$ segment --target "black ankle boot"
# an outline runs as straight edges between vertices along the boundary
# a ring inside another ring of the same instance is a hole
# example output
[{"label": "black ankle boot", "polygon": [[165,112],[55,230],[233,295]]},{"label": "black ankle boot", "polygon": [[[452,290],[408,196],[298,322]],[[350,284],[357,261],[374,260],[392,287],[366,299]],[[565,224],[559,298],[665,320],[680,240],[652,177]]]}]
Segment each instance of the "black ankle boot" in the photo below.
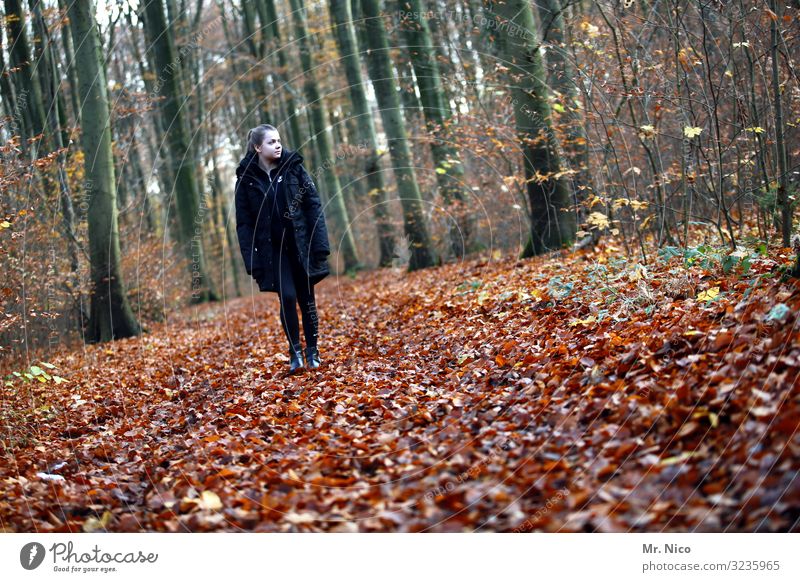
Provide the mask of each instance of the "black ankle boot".
[{"label": "black ankle boot", "polygon": [[290,347],[289,356],[290,354],[290,373],[295,373],[295,372],[304,368],[304,364],[302,354],[301,345],[299,344]]},{"label": "black ankle boot", "polygon": [[319,352],[317,346],[310,346],[306,347],[305,354],[306,358],[307,366],[312,369],[319,368],[321,364],[319,356]]}]

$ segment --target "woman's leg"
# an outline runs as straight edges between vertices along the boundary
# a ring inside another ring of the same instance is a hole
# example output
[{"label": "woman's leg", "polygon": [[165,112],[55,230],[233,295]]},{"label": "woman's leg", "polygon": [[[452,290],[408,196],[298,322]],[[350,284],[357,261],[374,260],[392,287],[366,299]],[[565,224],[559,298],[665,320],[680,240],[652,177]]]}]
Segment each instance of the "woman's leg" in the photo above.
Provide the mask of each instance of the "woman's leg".
[{"label": "woman's leg", "polygon": [[276,253],[274,257],[276,270],[279,274],[278,283],[278,292],[280,303],[280,315],[281,323],[287,338],[291,346],[298,346],[300,343],[299,323],[296,308],[298,294],[294,282],[294,276],[292,272],[292,267],[287,253]]},{"label": "woman's leg", "polygon": [[318,317],[315,300],[314,287],[310,282],[303,268],[297,260],[292,260],[292,268],[294,276],[294,285],[302,316],[303,326],[306,343],[306,347],[317,347],[318,331]]},{"label": "woman's leg", "polygon": [[300,303],[304,331],[306,342],[306,347],[317,347],[318,331],[318,316],[316,308],[315,298],[313,285],[304,285],[302,284],[298,286],[298,299]]}]

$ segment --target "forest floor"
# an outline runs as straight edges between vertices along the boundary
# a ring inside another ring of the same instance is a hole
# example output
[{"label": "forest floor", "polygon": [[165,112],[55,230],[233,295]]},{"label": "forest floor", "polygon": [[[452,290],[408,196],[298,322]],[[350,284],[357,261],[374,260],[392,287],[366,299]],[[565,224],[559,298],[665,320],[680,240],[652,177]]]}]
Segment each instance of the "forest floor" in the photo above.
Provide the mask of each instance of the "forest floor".
[{"label": "forest floor", "polygon": [[6,531],[612,531],[800,531],[800,328],[800,283],[779,281],[775,271],[792,261],[787,250],[726,256],[703,248],[681,257],[667,249],[644,266],[607,242],[596,248],[525,260],[496,255],[407,274],[391,269],[328,278],[317,287],[322,368],[290,376],[275,294],[259,294],[176,314],[143,336],[61,354],[31,371],[34,381],[8,380],[3,388],[0,478],[0,528]]}]

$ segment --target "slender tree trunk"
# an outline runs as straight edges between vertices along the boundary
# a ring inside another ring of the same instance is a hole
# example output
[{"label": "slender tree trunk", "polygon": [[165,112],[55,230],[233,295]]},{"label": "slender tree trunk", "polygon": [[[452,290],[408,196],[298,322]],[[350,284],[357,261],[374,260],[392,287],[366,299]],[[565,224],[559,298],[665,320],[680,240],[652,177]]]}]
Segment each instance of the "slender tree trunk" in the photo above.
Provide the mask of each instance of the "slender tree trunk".
[{"label": "slender tree trunk", "polygon": [[514,98],[515,122],[524,157],[525,174],[531,213],[531,235],[522,252],[522,257],[528,257],[563,247],[573,242],[576,228],[575,216],[568,188],[560,175],[561,165],[557,140],[553,131],[544,64],[534,34],[534,22],[530,4],[527,0],[506,0],[488,4],[488,10],[494,20],[505,61],[510,64],[509,82]]},{"label": "slender tree trunk", "polygon": [[70,273],[77,273],[79,266],[79,250],[75,230],[75,218],[73,205],[66,172],[66,156],[64,150],[63,134],[60,123],[65,105],[62,92],[57,90],[59,80],[52,40],[41,10],[41,3],[35,0],[31,0],[34,17],[34,29],[41,45],[40,77],[44,96],[50,105],[47,112],[47,120],[53,146],[58,153],[56,158],[57,164],[56,170],[63,230],[70,262]]},{"label": "slender tree trunk", "polygon": [[135,131],[132,135],[130,147],[130,164],[133,170],[135,190],[141,194],[147,227],[148,232],[157,237],[163,236],[161,221],[156,208],[147,189],[148,181],[143,170],[143,163],[139,149],[139,144]]},{"label": "slender tree trunk", "polygon": [[400,54],[392,62],[396,69],[396,75],[402,103],[407,121],[413,125],[412,120],[416,122],[422,112],[422,105],[414,90],[415,82],[411,64],[408,59],[408,55]]},{"label": "slender tree trunk", "polygon": [[[21,134],[24,129],[19,127],[18,114],[18,108],[13,84],[11,82],[9,75],[5,74],[7,70],[7,64],[5,60],[4,53],[3,42],[4,30],[0,30],[0,71],[3,71],[0,75],[0,93],[7,116],[12,120],[9,129],[12,134]],[[20,109],[19,114],[23,113]]]},{"label": "slender tree trunk", "polygon": [[257,32],[255,23],[256,15],[256,4],[262,3],[262,0],[243,0],[242,5],[244,18],[243,23],[246,36],[245,43],[249,50],[254,61],[249,74],[251,78],[252,91],[257,97],[257,101],[251,104],[253,108],[252,117],[255,122],[253,126],[263,123],[270,123],[272,119],[269,106],[269,99],[270,93],[267,76],[269,71],[265,64],[265,55],[262,50],[263,46],[261,40],[264,30]]},{"label": "slender tree trunk", "polygon": [[[74,123],[77,125],[81,124],[80,106],[78,102],[77,77],[71,34],[63,30],[61,34],[64,56],[64,61],[67,74],[67,78],[70,89],[69,93]],[[58,0],[59,12],[66,17],[67,11],[67,0]]]},{"label": "slender tree trunk", "polygon": [[[242,60],[240,57],[241,45],[239,40],[240,34],[235,28],[231,31],[228,18],[222,18],[221,22],[224,36],[226,40],[227,50],[230,55],[230,62],[233,73],[237,92],[231,92],[231,98],[235,106],[237,125],[249,126],[253,120],[250,108],[254,97],[251,93],[251,84],[241,81],[244,77]],[[228,9],[223,0],[217,0],[218,10],[224,15]],[[249,127],[245,127],[244,131],[245,135]]]},{"label": "slender tree trunk", "polygon": [[[132,180],[129,164],[130,144],[135,130],[133,117],[129,115],[112,116],[112,138],[116,148],[115,157],[115,174],[122,177],[118,180],[117,195],[118,217],[122,234],[121,243],[123,254],[125,241],[124,233],[129,225],[130,216],[129,199],[129,191]],[[125,79],[120,56],[111,54],[113,72],[119,82]],[[119,105],[120,101],[124,98],[124,91],[119,94],[111,93],[111,99]]]},{"label": "slender tree trunk", "polygon": [[[173,172],[174,165],[169,147],[157,147],[157,137],[166,135],[163,125],[163,118],[156,111],[157,106],[153,101],[158,98],[160,87],[156,89],[155,80],[147,70],[155,71],[156,67],[152,51],[147,51],[143,54],[139,47],[140,28],[133,23],[132,12],[128,11],[126,16],[131,34],[131,45],[134,60],[137,64],[140,77],[143,81],[155,114],[149,117],[151,123],[145,124],[137,123],[136,130],[142,129],[144,143],[151,167],[150,175],[156,174],[162,199],[156,206],[160,212],[157,221],[159,225],[159,235],[169,237],[175,242],[180,242],[180,228],[175,213],[166,211],[174,205],[174,197],[167,197],[172,190],[175,179]],[[139,16],[143,24],[142,31],[147,28],[146,13],[140,11]],[[143,189],[148,185],[150,176],[144,176]],[[147,46],[146,33],[142,38],[143,46]],[[157,166],[160,159],[161,165]]]},{"label": "slender tree trunk", "polygon": [[[756,89],[757,85],[756,81],[755,68],[751,52],[748,48],[745,53],[747,59],[748,83],[747,85],[750,97],[750,114],[752,122],[752,126],[759,127],[761,126],[760,112],[756,95]],[[767,188],[769,183],[766,156],[766,144],[760,132],[754,132],[757,145],[756,154],[760,176],[760,182],[763,188]],[[741,21],[744,21],[745,7],[740,0],[740,7]],[[741,38],[741,42],[747,42],[747,37],[742,24]],[[751,189],[758,192],[761,188],[753,188]],[[768,235],[765,231],[765,239]],[[748,195],[753,196],[752,192]]]},{"label": "slender tree trunk", "polygon": [[[195,17],[190,26],[185,0],[181,1],[180,7],[172,0],[167,0],[168,12],[171,24],[174,29],[175,49],[180,61],[181,81],[181,86],[186,99],[184,107],[186,119],[199,120],[204,120],[203,84],[199,82],[198,68],[199,64],[198,51],[194,40],[203,10],[203,0],[197,2]],[[189,138],[190,157],[198,171],[199,196],[201,201],[205,199],[202,171],[202,157],[201,146],[203,142],[202,135],[206,124],[200,121],[189,128]]]},{"label": "slender tree trunk", "polygon": [[540,15],[543,42],[548,44],[547,58],[549,74],[548,78],[550,87],[559,93],[563,110],[562,118],[567,124],[567,139],[564,145],[568,159],[572,170],[576,172],[572,178],[574,186],[573,190],[577,197],[580,187],[589,185],[588,170],[588,142],[584,128],[580,107],[579,74],[570,59],[566,44],[565,0],[537,0],[536,4]]},{"label": "slender tree trunk", "polygon": [[392,262],[392,254],[395,243],[382,169],[380,167],[375,126],[367,100],[365,87],[358,56],[359,52],[355,37],[349,0],[330,0],[330,12],[340,57],[345,70],[352,110],[350,117],[354,118],[357,128],[357,140],[366,147],[364,168],[368,190],[367,199],[375,217],[379,246],[379,267],[389,267]]},{"label": "slender tree trunk", "polygon": [[188,76],[189,67],[185,66],[188,59],[189,55],[184,46],[188,31],[188,25],[185,12],[185,6],[179,9],[175,0],[164,0],[170,33],[172,37],[175,54],[180,55],[179,80],[179,85],[182,95],[190,96],[191,90],[190,80]]},{"label": "slender tree trunk", "polygon": [[34,45],[36,49],[36,69],[39,77],[42,94],[42,109],[45,114],[46,127],[51,125],[51,113],[55,113],[54,120],[59,133],[58,140],[54,135],[49,146],[55,149],[63,146],[57,144],[69,144],[69,138],[67,129],[66,104],[63,92],[58,90],[60,83],[57,67],[57,62],[49,29],[44,18],[42,10],[42,2],[38,0],[29,0],[30,8],[33,15],[32,21],[34,34]]},{"label": "slender tree trunk", "polygon": [[[399,24],[414,70],[421,97],[427,130],[432,139],[431,147],[439,189],[447,210],[456,218],[449,223],[451,250],[456,258],[462,257],[465,253],[474,250],[471,245],[475,232],[475,220],[468,206],[468,196],[465,192],[464,168],[457,149],[448,138],[449,107],[445,105],[440,74],[431,35],[425,18],[400,17]],[[402,14],[404,8],[411,14],[421,14],[425,12],[421,0],[398,0],[399,8],[398,13]]]},{"label": "slender tree trunk", "polygon": [[[341,116],[341,110],[334,107],[327,110],[327,122],[333,134],[333,143],[337,149],[335,158],[339,159],[339,153],[345,154],[345,150],[349,144],[345,133],[346,125],[344,121],[344,117],[337,117],[337,113]],[[340,187],[343,181],[347,184],[347,190],[342,190],[347,216],[358,216],[357,199],[361,193],[360,181],[353,181],[349,173],[344,173],[344,180],[340,180]],[[363,240],[359,228],[359,224],[354,221],[350,221],[350,228],[352,228],[354,240]]]},{"label": "slender tree trunk", "polygon": [[792,228],[792,209],[788,191],[789,187],[787,155],[787,151],[784,133],[784,122],[782,98],[780,85],[778,51],[779,38],[778,23],[783,10],[779,8],[777,0],[770,0],[770,8],[774,15],[771,19],[771,44],[772,78],[771,78],[774,103],[776,135],[776,153],[778,169],[777,181],[778,185],[778,204],[781,209],[781,230],[783,246],[789,248]]},{"label": "slender tree trunk", "polygon": [[[292,15],[299,44],[300,54],[305,80],[304,79],[306,97],[311,116],[312,130],[319,151],[322,164],[333,161],[333,149],[327,129],[325,105],[320,95],[314,76],[313,65],[309,47],[308,33],[305,22],[305,9],[302,0],[291,0]],[[330,168],[323,173],[328,194],[326,205],[330,207],[331,220],[341,234],[339,251],[343,257],[345,270],[352,271],[360,268],[356,247],[339,182],[335,168]]]},{"label": "slender tree trunk", "polygon": [[[193,102],[194,119],[199,120],[192,129],[190,142],[195,145],[192,149],[194,157],[192,161],[195,168],[195,174],[198,178],[198,185],[200,201],[200,208],[203,215],[196,224],[200,229],[201,236],[208,235],[208,230],[204,224],[213,224],[207,215],[214,213],[211,189],[216,186],[209,184],[206,172],[209,144],[207,143],[208,125],[206,118],[206,99],[205,95],[206,85],[201,81],[200,64],[200,58],[194,58],[194,48],[190,53],[189,65],[191,66],[191,74]],[[194,25],[193,34],[196,32],[199,13]],[[222,282],[224,286],[224,272],[221,271]],[[211,288],[217,289],[212,283]]]},{"label": "slender tree trunk", "polygon": [[288,68],[288,63],[286,55],[286,50],[281,39],[280,31],[277,14],[273,0],[261,0],[257,4],[261,26],[267,37],[269,50],[277,54],[278,64],[278,70],[272,73],[281,78],[281,86],[284,93],[284,100],[289,119],[281,120],[281,126],[288,121],[289,137],[291,143],[299,144],[302,134],[300,128],[294,89],[287,74]]},{"label": "slender tree trunk", "polygon": [[[232,223],[229,219],[227,206],[219,170],[219,164],[217,156],[217,147],[210,147],[210,153],[213,171],[213,179],[215,187],[211,190],[214,197],[214,207],[219,210],[221,223],[220,235],[223,255],[223,265],[225,262],[225,250],[228,249],[228,262],[231,266],[231,272],[235,292],[238,297],[242,296],[242,291],[240,281],[240,277],[239,258],[233,255],[237,246],[234,230]],[[223,271],[223,285],[224,283],[224,269]]]},{"label": "slender tree trunk", "polygon": [[90,323],[87,336],[90,341],[106,341],[140,334],[140,328],[130,307],[121,273],[114,172],[108,102],[106,91],[106,79],[101,62],[101,46],[91,0],[72,0],[69,9],[70,25],[74,43],[77,47],[76,56],[81,64],[78,70],[80,101],[83,105],[82,147],[84,155],[85,175],[89,198],[88,220],[92,286]]},{"label": "slender tree trunk", "polygon": [[[369,73],[375,90],[394,168],[401,205],[403,209],[404,229],[410,247],[409,270],[414,270],[434,265],[436,260],[428,229],[426,218],[406,134],[406,128],[389,53],[388,41],[379,0],[361,0],[361,6],[364,18],[368,53],[367,57]],[[400,249],[401,255],[407,249]]]},{"label": "slender tree trunk", "polygon": [[[455,67],[449,53],[449,39],[447,33],[447,23],[446,19],[438,18],[433,18],[428,21],[429,28],[431,33],[433,45],[437,62],[441,63],[440,72],[443,78],[450,81],[442,84],[443,98],[443,102],[447,110],[446,115],[450,117],[450,102],[454,96],[454,88],[457,84],[455,73]],[[431,8],[435,10],[440,14],[446,14],[441,5],[438,1],[434,1]]]},{"label": "slender tree trunk", "polygon": [[[5,0],[5,16],[6,16],[10,62],[12,68],[18,69],[15,73],[21,81],[17,84],[22,89],[17,94],[17,103],[21,103],[25,129],[22,133],[21,148],[27,152],[28,146],[27,139],[43,134],[46,123],[46,118],[43,107],[42,92],[39,78],[31,64],[31,53],[26,30],[26,19],[20,0]],[[40,148],[38,143],[34,142],[32,148],[34,159]]]},{"label": "slender tree trunk", "polygon": [[163,0],[149,0],[144,7],[146,17],[145,21],[149,47],[154,54],[157,67],[156,76],[163,85],[164,98],[160,105],[170,150],[170,155],[176,166],[173,170],[176,177],[175,187],[177,207],[181,230],[181,243],[189,260],[192,277],[192,303],[218,300],[209,277],[204,255],[202,234],[203,210],[200,206],[199,190],[193,160],[189,159],[191,154],[186,121],[183,116],[180,86],[181,74],[181,63],[176,54],[171,30],[167,28]]}]

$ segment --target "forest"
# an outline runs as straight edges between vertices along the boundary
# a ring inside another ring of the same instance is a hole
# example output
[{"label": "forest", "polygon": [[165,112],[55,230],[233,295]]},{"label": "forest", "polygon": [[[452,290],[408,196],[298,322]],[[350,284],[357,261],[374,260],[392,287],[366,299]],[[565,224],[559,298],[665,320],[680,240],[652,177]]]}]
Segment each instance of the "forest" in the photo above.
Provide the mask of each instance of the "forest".
[{"label": "forest", "polygon": [[[0,404],[0,530],[7,531],[800,531],[800,233],[797,208],[800,159],[799,1],[766,0],[288,0],[3,0],[0,39],[0,373],[3,383]],[[317,288],[321,366],[288,375],[283,308],[253,280],[236,197],[250,130],[265,123],[276,127],[285,151],[300,152],[327,226],[330,274]]]}]

